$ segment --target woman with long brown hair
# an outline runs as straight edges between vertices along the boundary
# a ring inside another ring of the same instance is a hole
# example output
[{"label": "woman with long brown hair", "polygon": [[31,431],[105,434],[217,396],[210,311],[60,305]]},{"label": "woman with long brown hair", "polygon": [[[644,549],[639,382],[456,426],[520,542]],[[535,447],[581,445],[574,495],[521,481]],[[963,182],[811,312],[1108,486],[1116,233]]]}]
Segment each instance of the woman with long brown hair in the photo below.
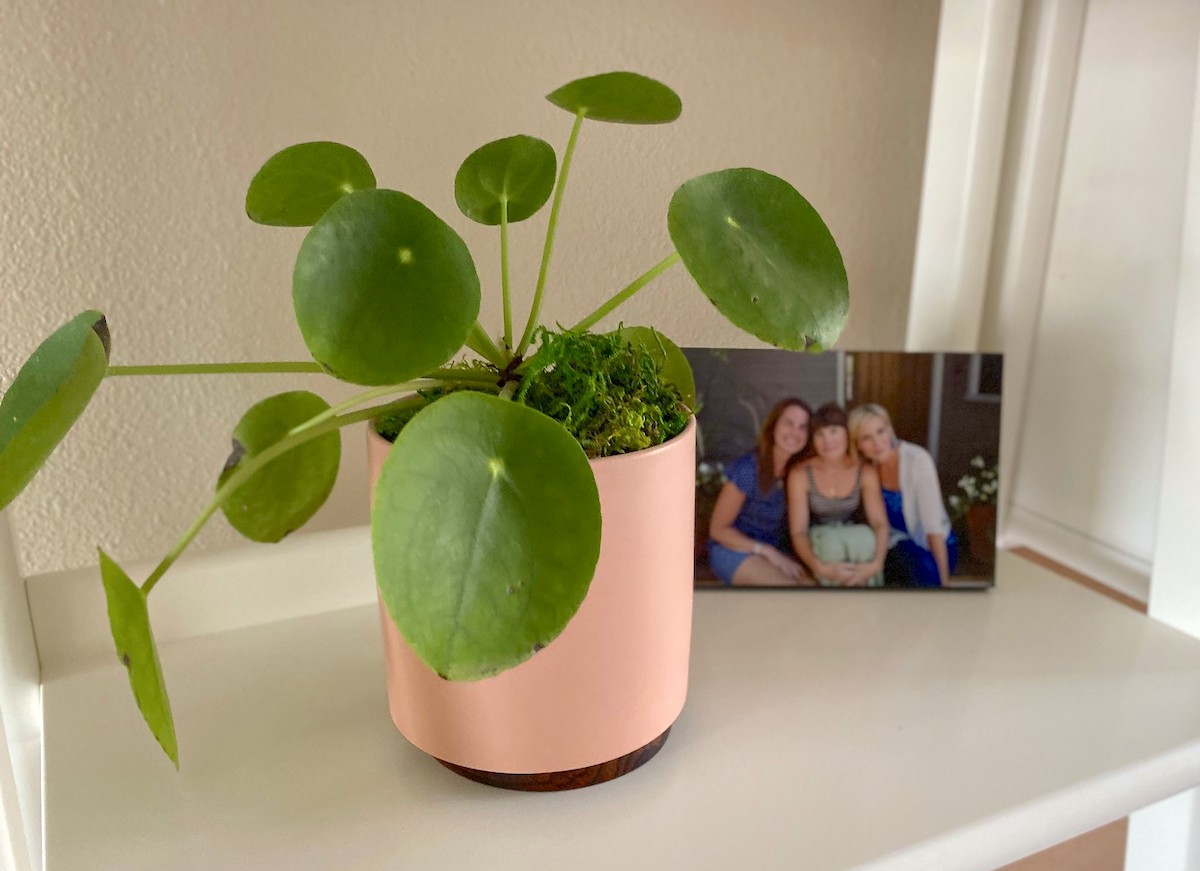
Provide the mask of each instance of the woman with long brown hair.
[{"label": "woman with long brown hair", "polygon": [[709,527],[709,564],[724,585],[753,586],[812,586],[814,581],[805,574],[802,566],[789,554],[783,476],[789,461],[807,447],[811,409],[802,399],[791,397],[781,401],[773,407],[760,429],[755,450],[735,460],[726,470],[727,480],[717,497]]}]

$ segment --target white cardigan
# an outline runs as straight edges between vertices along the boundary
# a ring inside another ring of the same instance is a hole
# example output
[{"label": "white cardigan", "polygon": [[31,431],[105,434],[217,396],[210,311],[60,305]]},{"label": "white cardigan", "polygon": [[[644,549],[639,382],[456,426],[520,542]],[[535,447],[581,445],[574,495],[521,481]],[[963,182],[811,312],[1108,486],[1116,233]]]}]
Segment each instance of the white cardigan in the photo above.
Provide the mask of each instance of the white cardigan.
[{"label": "white cardigan", "polygon": [[[943,503],[940,484],[935,464],[931,456],[924,448],[906,441],[898,441],[900,486],[902,497],[902,510],[909,538],[925,549],[929,549],[928,534],[933,533],[948,537],[952,528]],[[889,548],[905,536],[893,529],[890,535]]]}]

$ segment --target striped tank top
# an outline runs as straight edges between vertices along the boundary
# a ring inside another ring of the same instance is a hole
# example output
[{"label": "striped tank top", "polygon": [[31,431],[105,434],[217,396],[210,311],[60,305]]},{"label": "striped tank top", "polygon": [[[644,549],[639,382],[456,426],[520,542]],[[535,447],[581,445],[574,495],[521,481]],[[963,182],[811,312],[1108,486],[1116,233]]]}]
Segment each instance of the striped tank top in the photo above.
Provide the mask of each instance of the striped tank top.
[{"label": "striped tank top", "polygon": [[819,492],[816,486],[811,465],[805,465],[808,483],[808,495],[810,522],[815,525],[844,523],[851,522],[860,507],[861,500],[860,491],[862,467],[860,463],[857,470],[853,488],[847,496],[839,498],[826,497]]}]

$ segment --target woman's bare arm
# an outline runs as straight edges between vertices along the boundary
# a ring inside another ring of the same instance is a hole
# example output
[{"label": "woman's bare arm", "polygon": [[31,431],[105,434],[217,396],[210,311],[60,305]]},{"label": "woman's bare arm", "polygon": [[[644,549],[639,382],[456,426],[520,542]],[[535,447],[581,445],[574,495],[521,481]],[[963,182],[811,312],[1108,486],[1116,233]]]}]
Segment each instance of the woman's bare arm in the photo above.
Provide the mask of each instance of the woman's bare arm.
[{"label": "woman's bare arm", "polygon": [[882,571],[886,555],[889,533],[889,526],[878,474],[874,468],[868,464],[862,469],[861,486],[861,498],[867,522],[875,536],[875,548],[871,562],[859,564],[856,576],[861,575],[861,581],[865,582],[868,578]]},{"label": "woman's bare arm", "polygon": [[752,551],[756,540],[738,530],[734,525],[747,498],[735,484],[727,481],[718,494],[709,524],[709,535],[711,539],[732,550],[746,552]]}]

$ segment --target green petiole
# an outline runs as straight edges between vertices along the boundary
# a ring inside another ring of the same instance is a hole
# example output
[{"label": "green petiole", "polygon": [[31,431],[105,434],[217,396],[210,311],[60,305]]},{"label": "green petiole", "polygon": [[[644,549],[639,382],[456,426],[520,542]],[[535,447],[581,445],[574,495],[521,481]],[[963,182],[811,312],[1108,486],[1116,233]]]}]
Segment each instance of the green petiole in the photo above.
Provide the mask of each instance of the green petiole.
[{"label": "green petiole", "polygon": [[508,253],[508,201],[506,196],[501,199],[500,244],[501,274],[504,328],[504,342],[505,350],[511,353],[513,346],[513,332],[510,291]]},{"label": "green petiole", "polygon": [[[141,588],[144,595],[148,595],[155,585],[183,552],[223,502],[262,467],[283,454],[300,445],[327,433],[352,424],[374,418],[384,411],[405,407],[404,401],[381,404],[328,419],[310,428],[288,435],[262,452],[249,459],[233,473],[219,489],[197,518],[153,571]],[[414,401],[424,402],[417,396]]]},{"label": "green petiole", "polygon": [[511,359],[511,353],[500,349],[487,333],[480,323],[476,320],[465,342],[466,346],[481,356],[499,370],[503,370],[508,364]]},{"label": "green petiole", "polygon": [[652,281],[681,259],[677,252],[673,252],[612,297],[593,312],[572,327],[572,331],[581,331],[589,328],[620,305],[630,298],[643,287]]},{"label": "green petiole", "polygon": [[578,137],[585,115],[582,110],[577,113],[563,158],[561,169],[555,190],[534,298],[527,324],[521,339],[515,351],[515,356],[522,356],[528,347],[538,323],[558,219],[567,179]]},{"label": "green petiole", "polygon": [[305,373],[325,374],[326,370],[317,361],[309,362],[264,362],[230,363],[178,364],[157,365],[109,366],[105,375],[111,377],[152,375],[185,375]]},{"label": "green petiole", "polygon": [[407,382],[373,388],[356,395],[301,424],[289,431],[288,436],[304,431],[363,403],[390,395],[445,385],[471,385],[474,389],[488,388],[497,389],[496,376],[485,372],[473,372],[469,370],[445,369],[437,369],[422,378]]}]

